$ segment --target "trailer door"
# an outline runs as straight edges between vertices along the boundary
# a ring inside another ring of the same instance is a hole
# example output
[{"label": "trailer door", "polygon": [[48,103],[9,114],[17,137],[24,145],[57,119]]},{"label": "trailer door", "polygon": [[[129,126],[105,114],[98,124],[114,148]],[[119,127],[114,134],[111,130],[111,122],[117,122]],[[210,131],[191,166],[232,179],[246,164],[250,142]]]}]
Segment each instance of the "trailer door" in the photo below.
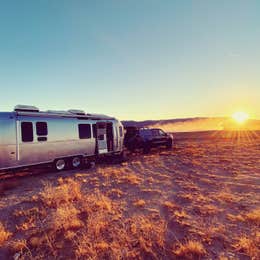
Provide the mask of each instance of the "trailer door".
[{"label": "trailer door", "polygon": [[13,167],[17,165],[16,150],[16,131],[15,120],[13,119],[0,119],[0,169],[8,168]]},{"label": "trailer door", "polygon": [[107,123],[105,122],[98,122],[96,123],[97,135],[97,150],[98,154],[104,154],[108,152],[107,141]]}]

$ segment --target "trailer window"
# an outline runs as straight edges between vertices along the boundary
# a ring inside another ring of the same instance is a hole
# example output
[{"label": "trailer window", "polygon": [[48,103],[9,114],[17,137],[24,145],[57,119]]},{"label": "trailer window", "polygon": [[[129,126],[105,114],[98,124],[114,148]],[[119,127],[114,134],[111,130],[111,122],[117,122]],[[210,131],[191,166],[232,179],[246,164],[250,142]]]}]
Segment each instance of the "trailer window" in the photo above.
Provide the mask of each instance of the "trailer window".
[{"label": "trailer window", "polygon": [[79,133],[79,138],[82,139],[87,139],[91,138],[91,129],[90,124],[80,124],[78,125]]},{"label": "trailer window", "polygon": [[32,122],[23,122],[22,121],[21,126],[22,142],[32,142],[33,140],[33,126]]},{"label": "trailer window", "polygon": [[47,141],[47,137],[38,137],[38,139],[36,139],[40,142],[45,141]]},{"label": "trailer window", "polygon": [[37,122],[36,125],[36,131],[38,136],[46,136],[48,135],[48,131],[47,124],[46,122]]},{"label": "trailer window", "polygon": [[101,141],[105,139],[104,134],[102,134],[98,136],[98,140],[102,140]]},{"label": "trailer window", "polygon": [[106,129],[107,128],[107,124],[104,122],[98,122],[98,129]]}]

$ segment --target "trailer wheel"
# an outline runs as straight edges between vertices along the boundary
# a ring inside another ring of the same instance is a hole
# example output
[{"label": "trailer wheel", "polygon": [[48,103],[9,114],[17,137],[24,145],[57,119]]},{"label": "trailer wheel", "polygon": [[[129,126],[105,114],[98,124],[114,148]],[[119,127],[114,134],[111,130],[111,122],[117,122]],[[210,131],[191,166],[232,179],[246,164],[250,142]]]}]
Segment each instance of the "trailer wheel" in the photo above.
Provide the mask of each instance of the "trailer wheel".
[{"label": "trailer wheel", "polygon": [[82,162],[84,168],[89,169],[91,168],[93,163],[95,164],[95,163],[92,159],[92,161],[88,158],[84,158],[83,160],[83,164]]},{"label": "trailer wheel", "polygon": [[78,168],[82,165],[82,161],[81,158],[77,156],[78,157],[73,157],[71,161],[71,164],[72,168],[75,168],[73,169]]},{"label": "trailer wheel", "polygon": [[61,171],[65,169],[66,167],[66,163],[65,159],[58,159],[54,161],[54,167],[57,171]]}]

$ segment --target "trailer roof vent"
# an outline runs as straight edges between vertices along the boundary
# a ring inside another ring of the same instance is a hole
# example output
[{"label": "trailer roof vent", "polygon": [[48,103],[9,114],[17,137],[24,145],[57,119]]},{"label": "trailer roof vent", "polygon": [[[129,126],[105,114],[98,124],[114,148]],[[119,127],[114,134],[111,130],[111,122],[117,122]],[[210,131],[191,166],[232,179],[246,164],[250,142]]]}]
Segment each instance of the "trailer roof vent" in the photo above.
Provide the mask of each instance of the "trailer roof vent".
[{"label": "trailer roof vent", "polygon": [[81,110],[74,109],[70,109],[70,110],[67,111],[73,114],[80,115],[85,115],[85,111]]},{"label": "trailer roof vent", "polygon": [[87,113],[87,115],[99,118],[110,118],[112,117],[102,114],[89,113],[88,115]]},{"label": "trailer roof vent", "polygon": [[52,114],[64,114],[69,115],[72,113],[67,112],[69,111],[61,110],[48,110],[45,112]]},{"label": "trailer roof vent", "polygon": [[36,106],[21,105],[16,105],[14,109],[14,111],[15,111],[19,112],[17,111],[30,112],[38,112],[40,111],[39,108],[35,107]]}]

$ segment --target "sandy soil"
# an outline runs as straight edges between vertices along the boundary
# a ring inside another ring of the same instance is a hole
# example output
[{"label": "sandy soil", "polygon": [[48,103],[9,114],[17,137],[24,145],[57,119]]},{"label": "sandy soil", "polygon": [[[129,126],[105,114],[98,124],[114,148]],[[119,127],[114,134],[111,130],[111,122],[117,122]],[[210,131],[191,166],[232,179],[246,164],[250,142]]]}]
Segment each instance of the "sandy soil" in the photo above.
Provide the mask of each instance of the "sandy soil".
[{"label": "sandy soil", "polygon": [[[0,179],[0,258],[51,258],[105,258],[174,259],[178,258],[197,259],[259,259],[260,231],[260,137],[256,134],[242,135],[233,133],[223,136],[211,132],[206,134],[181,134],[176,136],[173,150],[156,149],[146,156],[140,153],[129,154],[129,160],[120,164],[102,163],[91,169],[55,173],[47,168],[33,169],[19,173],[12,177]],[[99,225],[103,223],[102,228],[90,229]],[[58,196],[60,190],[65,193]],[[72,212],[64,217],[65,212]],[[67,225],[68,221],[75,224]],[[63,214],[59,213],[64,209]]]}]

